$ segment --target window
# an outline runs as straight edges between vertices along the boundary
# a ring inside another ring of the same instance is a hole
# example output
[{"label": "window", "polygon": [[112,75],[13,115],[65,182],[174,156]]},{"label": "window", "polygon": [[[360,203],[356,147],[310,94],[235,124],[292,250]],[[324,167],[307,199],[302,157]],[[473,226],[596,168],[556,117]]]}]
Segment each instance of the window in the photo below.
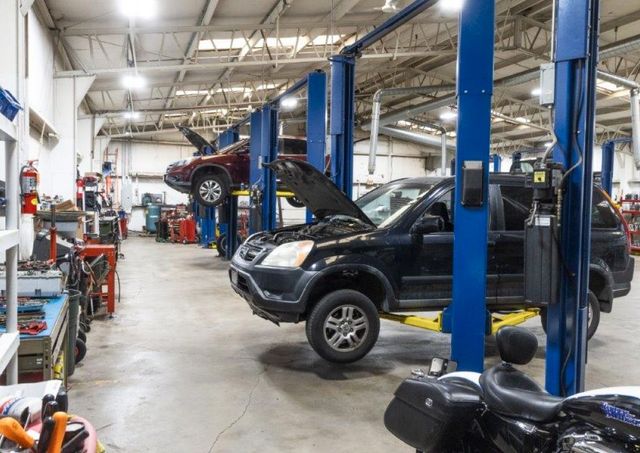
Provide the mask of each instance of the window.
[{"label": "window", "polygon": [[280,154],[299,155],[303,155],[307,153],[307,144],[305,140],[299,139],[279,139],[279,146],[278,153]]},{"label": "window", "polygon": [[592,228],[605,229],[618,228],[619,221],[616,213],[611,205],[600,190],[594,188],[592,203],[591,218]]},{"label": "window", "polygon": [[391,224],[397,219],[425,193],[432,186],[427,182],[423,183],[401,182],[395,183],[390,183],[372,191],[357,200],[356,203],[365,214],[379,227],[385,227]]},{"label": "window", "polygon": [[445,231],[449,232],[453,232],[453,190],[447,190],[447,192],[442,195],[433,203],[430,206],[425,213],[425,215],[439,216],[443,219],[445,226]]},{"label": "window", "polygon": [[505,230],[510,231],[520,231],[524,230],[525,221],[529,216],[532,205],[532,189],[521,186],[510,186],[502,185],[501,190],[504,212]]}]

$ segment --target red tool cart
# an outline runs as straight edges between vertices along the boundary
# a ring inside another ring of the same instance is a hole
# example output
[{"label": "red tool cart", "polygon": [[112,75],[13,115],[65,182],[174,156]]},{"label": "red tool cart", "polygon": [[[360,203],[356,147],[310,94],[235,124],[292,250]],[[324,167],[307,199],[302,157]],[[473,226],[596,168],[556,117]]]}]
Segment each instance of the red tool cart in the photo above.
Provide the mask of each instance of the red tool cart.
[{"label": "red tool cart", "polygon": [[109,269],[105,283],[99,292],[95,295],[100,296],[104,305],[106,302],[107,313],[111,316],[115,311],[116,285],[116,276],[117,254],[116,246],[112,244],[86,244],[80,251],[80,255],[85,261],[103,255],[107,258]]},{"label": "red tool cart", "polygon": [[196,223],[192,215],[188,215],[187,217],[181,218],[168,218],[169,226],[169,231],[170,241],[176,243],[182,243],[184,244],[197,242]]}]

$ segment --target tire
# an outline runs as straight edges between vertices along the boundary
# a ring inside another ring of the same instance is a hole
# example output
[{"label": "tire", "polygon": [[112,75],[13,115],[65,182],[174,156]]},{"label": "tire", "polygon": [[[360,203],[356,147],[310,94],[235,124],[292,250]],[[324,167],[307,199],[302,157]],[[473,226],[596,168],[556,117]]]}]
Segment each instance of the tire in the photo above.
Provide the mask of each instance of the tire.
[{"label": "tire", "polygon": [[298,198],[294,197],[289,197],[285,199],[289,205],[295,208],[300,208],[305,207],[304,203],[301,202]]},{"label": "tire", "polygon": [[74,352],[75,364],[77,364],[81,362],[84,358],[86,356],[87,350],[86,344],[81,340],[78,338],[75,345]]},{"label": "tire", "polygon": [[217,174],[211,173],[207,173],[197,178],[194,184],[192,194],[198,203],[207,207],[214,207],[224,203],[229,195],[229,188],[225,178]]},{"label": "tire", "polygon": [[360,360],[370,351],[377,341],[380,325],[378,310],[374,303],[366,296],[360,292],[348,289],[342,289],[330,293],[323,297],[312,309],[306,321],[306,333],[309,343],[318,355],[330,362],[339,363],[350,363]]},{"label": "tire", "polygon": [[[226,256],[227,244],[227,239],[226,234],[220,234],[216,239],[216,249],[218,252],[219,256],[224,257]],[[237,239],[237,245],[239,245],[243,242],[241,237],[238,234]]]},{"label": "tire", "polygon": [[91,330],[90,324],[81,322],[79,324],[79,329],[86,333],[90,332]]},{"label": "tire", "polygon": [[87,337],[86,333],[79,329],[78,328],[77,334],[77,338],[84,342],[86,346],[87,341]]},{"label": "tire", "polygon": [[[588,330],[587,328],[587,340],[590,340],[595,334],[599,325],[600,319],[600,307],[598,299],[592,291],[589,291],[588,295],[589,301]],[[547,312],[546,308],[542,308],[540,312],[541,321],[544,332],[547,333]]]}]

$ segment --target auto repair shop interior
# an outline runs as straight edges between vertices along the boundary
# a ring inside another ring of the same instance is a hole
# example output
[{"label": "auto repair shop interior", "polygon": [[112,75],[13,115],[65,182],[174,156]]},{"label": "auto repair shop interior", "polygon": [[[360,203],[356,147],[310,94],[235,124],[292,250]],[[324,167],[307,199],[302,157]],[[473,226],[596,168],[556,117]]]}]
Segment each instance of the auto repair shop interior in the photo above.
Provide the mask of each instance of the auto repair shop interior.
[{"label": "auto repair shop interior", "polygon": [[527,452],[640,452],[640,286],[634,259],[640,245],[640,1],[619,0],[1,0],[0,11],[0,165],[0,452],[55,452]]}]

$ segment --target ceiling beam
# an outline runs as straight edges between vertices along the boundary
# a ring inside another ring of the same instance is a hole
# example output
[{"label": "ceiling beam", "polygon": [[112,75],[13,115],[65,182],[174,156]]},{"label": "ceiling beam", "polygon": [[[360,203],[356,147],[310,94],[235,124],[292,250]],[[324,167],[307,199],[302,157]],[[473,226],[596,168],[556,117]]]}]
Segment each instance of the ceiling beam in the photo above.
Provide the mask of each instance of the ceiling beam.
[{"label": "ceiling beam", "polygon": [[[249,67],[272,66],[275,62],[271,60],[255,60],[243,61],[236,58],[236,61],[220,61],[209,63],[195,63],[172,65],[152,65],[138,66],[138,72],[142,73],[163,72],[176,72],[181,70],[194,71],[203,71],[223,69],[228,70],[240,67]],[[361,59],[366,60],[395,60],[399,58],[411,58],[438,55],[451,55],[456,53],[454,51],[440,50],[433,51],[396,52],[369,54],[362,55]],[[83,75],[118,75],[129,72],[131,69],[124,67],[119,68],[87,68],[86,71],[62,71],[55,73],[54,77],[65,77]],[[319,57],[310,57],[308,58],[301,58],[281,60],[277,63],[281,65],[325,63],[329,62],[327,58]]]},{"label": "ceiling beam", "polygon": [[[191,60],[198,48],[201,35],[201,32],[194,32],[191,37],[184,56],[182,64],[188,64]],[[201,26],[208,26],[211,20],[220,0],[206,0],[206,4],[199,22]],[[175,85],[182,82],[187,72],[187,69],[181,69],[169,91],[165,104],[165,108],[170,108],[174,102],[176,90],[176,86]],[[164,115],[162,115],[158,124],[162,126]]]}]

